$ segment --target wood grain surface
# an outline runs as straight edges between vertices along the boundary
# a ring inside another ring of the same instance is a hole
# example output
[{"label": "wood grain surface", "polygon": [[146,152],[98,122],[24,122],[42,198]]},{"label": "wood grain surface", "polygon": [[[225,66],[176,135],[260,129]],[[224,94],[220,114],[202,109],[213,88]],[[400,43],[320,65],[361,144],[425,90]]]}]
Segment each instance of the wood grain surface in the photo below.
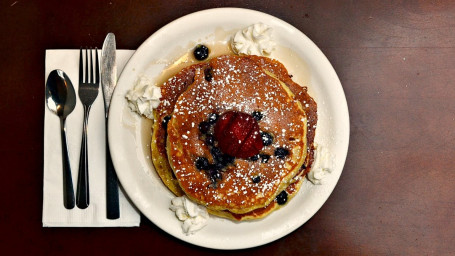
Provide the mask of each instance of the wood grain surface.
[{"label": "wood grain surface", "polygon": [[[120,255],[160,255],[164,254],[187,255],[335,255],[455,255],[455,1],[448,0],[356,1],[233,1],[159,1],[155,0],[125,1],[106,0],[92,1],[29,1],[1,0],[0,5],[0,96],[0,135],[0,180],[1,184],[0,247],[13,255]],[[331,62],[340,77],[348,102],[351,125],[351,138],[346,164],[338,184],[326,203],[314,217],[294,232],[279,240],[260,247],[237,251],[216,251],[193,246],[172,237],[143,217],[140,228],[43,228],[41,223],[42,211],[44,106],[44,58],[46,49],[76,49],[85,45],[101,47],[105,36],[109,32],[116,33],[118,49],[135,49],[154,32],[172,20],[196,11],[216,7],[239,7],[253,9],[273,15],[293,25],[304,33],[318,45]]]}]

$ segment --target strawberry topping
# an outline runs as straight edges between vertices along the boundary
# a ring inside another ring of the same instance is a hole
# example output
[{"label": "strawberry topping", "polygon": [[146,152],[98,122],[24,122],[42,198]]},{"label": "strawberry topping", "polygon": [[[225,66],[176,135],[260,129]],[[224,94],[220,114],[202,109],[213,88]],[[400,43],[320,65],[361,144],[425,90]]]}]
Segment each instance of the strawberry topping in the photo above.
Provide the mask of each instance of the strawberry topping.
[{"label": "strawberry topping", "polygon": [[234,111],[228,111],[220,116],[215,126],[215,137],[218,141],[218,145],[222,152],[231,156],[242,158],[248,158],[259,153],[263,147],[259,126],[256,120],[250,115],[245,113]]}]

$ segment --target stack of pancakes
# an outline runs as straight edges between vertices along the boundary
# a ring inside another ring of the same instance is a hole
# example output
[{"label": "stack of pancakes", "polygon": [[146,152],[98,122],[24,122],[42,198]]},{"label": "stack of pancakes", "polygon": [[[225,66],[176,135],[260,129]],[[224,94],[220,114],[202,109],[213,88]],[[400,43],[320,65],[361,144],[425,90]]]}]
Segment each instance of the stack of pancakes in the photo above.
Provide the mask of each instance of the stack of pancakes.
[{"label": "stack of pancakes", "polygon": [[[195,202],[206,206],[211,214],[237,220],[261,218],[283,205],[293,197],[299,189],[313,161],[313,144],[317,119],[317,104],[307,93],[307,89],[293,82],[285,67],[277,61],[265,57],[225,55],[185,68],[161,86],[162,99],[159,106],[155,111],[155,120],[151,145],[153,162],[156,170],[165,185],[177,196],[185,195]],[[220,115],[230,111],[246,113],[260,113],[261,117],[257,122],[261,131],[273,135],[273,143],[262,148],[260,154],[269,156],[268,160],[236,158],[222,170],[221,177],[214,186],[214,181],[207,173],[196,166],[197,159],[203,157],[211,163],[215,161],[211,150],[217,145],[209,145],[200,130],[200,124],[213,114]],[[277,149],[285,149],[288,154],[284,157],[276,155]]]}]

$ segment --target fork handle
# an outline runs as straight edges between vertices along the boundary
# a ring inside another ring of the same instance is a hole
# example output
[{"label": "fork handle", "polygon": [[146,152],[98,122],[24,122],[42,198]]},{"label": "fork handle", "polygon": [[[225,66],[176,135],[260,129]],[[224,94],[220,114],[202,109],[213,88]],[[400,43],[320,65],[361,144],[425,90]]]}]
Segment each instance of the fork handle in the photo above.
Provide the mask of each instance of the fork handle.
[{"label": "fork handle", "polygon": [[88,147],[87,132],[87,128],[88,118],[91,106],[84,106],[84,115],[83,128],[81,148],[79,167],[78,178],[77,191],[76,200],[76,204],[80,209],[84,209],[88,207],[90,203],[89,189],[88,164]]},{"label": "fork handle", "polygon": [[69,158],[67,143],[65,123],[66,119],[60,116],[60,122],[62,153],[63,180],[63,191],[64,207],[67,209],[73,209],[75,205],[74,191],[73,186],[70,163]]}]

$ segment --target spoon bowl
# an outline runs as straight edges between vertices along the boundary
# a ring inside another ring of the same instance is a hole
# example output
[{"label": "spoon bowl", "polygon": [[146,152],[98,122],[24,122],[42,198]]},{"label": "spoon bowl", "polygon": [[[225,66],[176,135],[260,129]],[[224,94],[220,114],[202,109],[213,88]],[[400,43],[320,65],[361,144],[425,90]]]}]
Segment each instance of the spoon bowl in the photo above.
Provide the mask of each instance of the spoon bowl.
[{"label": "spoon bowl", "polygon": [[52,70],[48,77],[46,85],[46,102],[49,109],[60,117],[66,118],[74,109],[76,104],[76,96],[74,88],[71,81],[67,75],[61,70]]},{"label": "spoon bowl", "polygon": [[75,199],[70,165],[66,135],[66,125],[65,125],[67,116],[74,110],[76,103],[76,96],[74,88],[68,76],[61,70],[54,70],[50,72],[47,80],[45,93],[46,99],[46,103],[49,109],[58,116],[60,120],[60,124],[62,147],[63,186],[63,199],[65,208],[70,209],[74,208],[75,204]]}]

